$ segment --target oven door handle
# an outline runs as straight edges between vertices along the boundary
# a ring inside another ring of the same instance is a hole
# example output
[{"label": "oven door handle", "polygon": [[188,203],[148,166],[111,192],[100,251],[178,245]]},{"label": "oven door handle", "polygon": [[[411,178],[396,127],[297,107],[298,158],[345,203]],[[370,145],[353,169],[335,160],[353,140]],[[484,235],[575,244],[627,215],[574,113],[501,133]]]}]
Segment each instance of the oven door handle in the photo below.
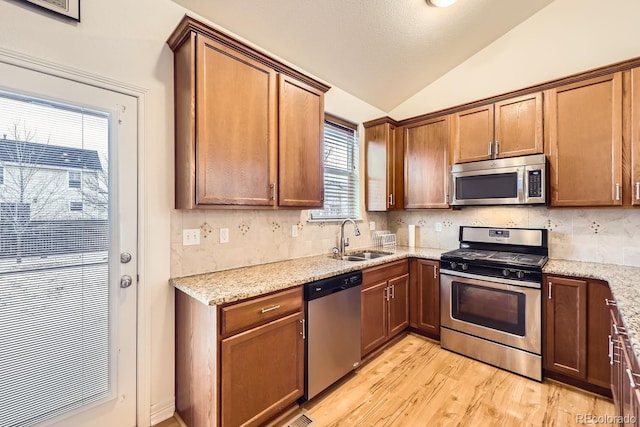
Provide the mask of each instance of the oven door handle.
[{"label": "oven door handle", "polygon": [[541,283],[537,282],[518,281],[504,278],[499,278],[488,276],[484,276],[449,270],[440,268],[440,272],[441,278],[445,275],[456,277],[466,278],[486,282],[490,282],[498,284],[503,284],[520,287],[536,289],[541,289]]}]

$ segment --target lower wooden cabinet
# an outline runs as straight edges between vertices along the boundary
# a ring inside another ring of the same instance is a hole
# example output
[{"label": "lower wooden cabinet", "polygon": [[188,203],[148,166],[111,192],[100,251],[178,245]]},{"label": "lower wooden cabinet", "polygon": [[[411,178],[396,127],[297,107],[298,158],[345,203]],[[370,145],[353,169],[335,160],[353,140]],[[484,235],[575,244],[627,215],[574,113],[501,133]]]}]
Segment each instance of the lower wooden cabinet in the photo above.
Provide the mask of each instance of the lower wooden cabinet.
[{"label": "lower wooden cabinet", "polygon": [[205,305],[180,291],[176,291],[176,410],[189,427],[229,426],[256,426],[261,425],[295,403],[304,393],[304,320],[302,287],[296,287],[272,294],[217,307]]},{"label": "lower wooden cabinet", "polygon": [[439,340],[440,334],[440,306],[439,262],[435,261],[413,258],[410,262],[410,326],[415,329]]},{"label": "lower wooden cabinet", "polygon": [[610,301],[610,320],[609,353],[611,380],[611,388],[617,415],[621,418],[621,425],[628,426],[640,426],[640,364],[636,358],[619,315],[615,302]]},{"label": "lower wooden cabinet", "polygon": [[608,319],[608,309],[604,300],[612,298],[606,282],[546,275],[544,280],[543,293],[543,317],[544,321],[543,334],[544,345],[543,352],[544,368],[547,374],[560,374],[559,379],[577,380],[582,383],[599,387],[604,391],[610,387],[610,374],[608,354],[608,323],[602,319]]},{"label": "lower wooden cabinet", "polygon": [[363,357],[385,343],[405,329],[409,324],[409,284],[408,261],[406,259],[363,270],[363,277],[361,307],[362,318],[361,333],[361,353]]}]

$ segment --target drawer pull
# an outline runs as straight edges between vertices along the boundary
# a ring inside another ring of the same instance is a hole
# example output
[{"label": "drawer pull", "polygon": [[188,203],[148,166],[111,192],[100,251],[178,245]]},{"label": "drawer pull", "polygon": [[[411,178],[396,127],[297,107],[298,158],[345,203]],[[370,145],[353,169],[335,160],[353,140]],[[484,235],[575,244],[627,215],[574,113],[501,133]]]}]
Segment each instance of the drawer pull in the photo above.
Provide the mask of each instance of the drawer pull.
[{"label": "drawer pull", "polygon": [[612,325],[615,333],[616,335],[620,335],[627,336],[627,335],[626,331],[624,327],[618,327],[614,322]]},{"label": "drawer pull", "polygon": [[605,304],[608,306],[614,306],[614,307],[618,305],[616,303],[615,300],[613,300],[605,299]]},{"label": "drawer pull", "polygon": [[265,308],[261,309],[261,313],[263,314],[271,311],[276,310],[281,307],[279,306],[281,305],[274,305],[274,306],[267,308]]},{"label": "drawer pull", "polygon": [[626,371],[627,375],[629,379],[630,388],[635,389],[639,387],[639,384],[635,382],[634,377],[640,375],[635,374],[630,370],[632,369],[627,368]]}]

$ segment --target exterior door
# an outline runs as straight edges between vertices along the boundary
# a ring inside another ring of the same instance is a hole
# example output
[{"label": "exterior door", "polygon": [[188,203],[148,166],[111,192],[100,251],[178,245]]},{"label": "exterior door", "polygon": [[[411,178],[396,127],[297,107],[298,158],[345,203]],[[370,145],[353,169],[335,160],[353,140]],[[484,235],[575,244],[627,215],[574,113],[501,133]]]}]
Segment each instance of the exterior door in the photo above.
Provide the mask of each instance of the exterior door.
[{"label": "exterior door", "polygon": [[0,62],[0,239],[0,426],[134,426],[136,422],[137,187],[137,98]]}]

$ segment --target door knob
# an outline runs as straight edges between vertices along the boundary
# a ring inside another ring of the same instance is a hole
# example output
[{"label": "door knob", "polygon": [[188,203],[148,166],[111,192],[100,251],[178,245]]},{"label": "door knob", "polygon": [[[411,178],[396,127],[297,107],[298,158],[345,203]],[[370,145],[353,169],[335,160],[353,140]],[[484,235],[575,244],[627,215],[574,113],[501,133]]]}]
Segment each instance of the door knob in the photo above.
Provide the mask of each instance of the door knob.
[{"label": "door knob", "polygon": [[120,287],[123,288],[127,288],[131,286],[133,282],[132,277],[128,275],[123,275],[121,278],[120,283]]},{"label": "door knob", "polygon": [[127,252],[123,252],[122,254],[121,252],[120,259],[121,263],[125,264],[130,262],[132,258],[131,254]]}]

